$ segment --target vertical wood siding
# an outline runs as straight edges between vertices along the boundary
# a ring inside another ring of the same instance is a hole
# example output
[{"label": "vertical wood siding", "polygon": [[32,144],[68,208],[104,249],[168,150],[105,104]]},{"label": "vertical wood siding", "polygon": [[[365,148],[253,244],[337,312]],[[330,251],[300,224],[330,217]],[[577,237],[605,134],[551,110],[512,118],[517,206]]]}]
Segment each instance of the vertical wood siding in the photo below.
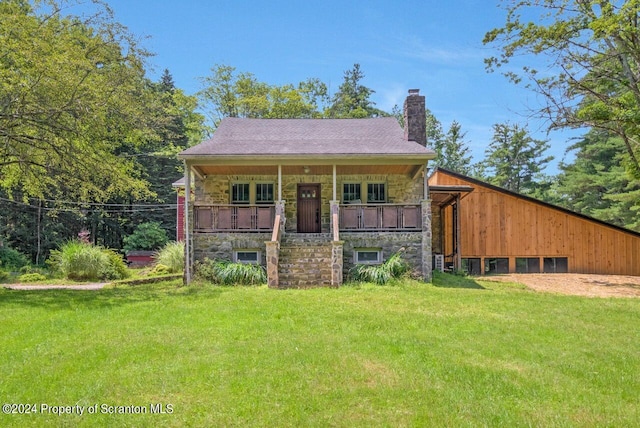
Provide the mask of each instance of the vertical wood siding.
[{"label": "vertical wood siding", "polygon": [[[470,185],[474,187],[474,191],[462,199],[460,212],[462,225],[461,248],[463,258],[482,258],[484,266],[484,258],[508,257],[510,271],[515,273],[515,259],[519,257],[568,257],[568,272],[581,273],[640,275],[640,235],[630,231],[625,231],[542,203],[538,203],[511,193],[499,191],[442,171],[436,171],[428,182],[433,185]],[[445,247],[449,252],[452,247],[451,221],[445,221],[444,231]],[[444,215],[449,218],[449,207]]]}]

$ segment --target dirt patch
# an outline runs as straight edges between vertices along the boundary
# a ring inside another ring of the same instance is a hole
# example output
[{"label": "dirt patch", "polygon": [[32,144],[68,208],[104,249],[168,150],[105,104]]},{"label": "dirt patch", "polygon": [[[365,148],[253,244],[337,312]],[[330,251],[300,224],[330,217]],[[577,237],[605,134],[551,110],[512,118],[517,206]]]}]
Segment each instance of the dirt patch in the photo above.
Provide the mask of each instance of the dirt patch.
[{"label": "dirt patch", "polygon": [[583,274],[510,274],[482,277],[482,280],[493,281],[514,282],[522,284],[533,290],[554,293],[592,297],[640,297],[640,277],[630,276]]},{"label": "dirt patch", "polygon": [[41,285],[37,285],[31,284],[32,285],[22,284],[8,284],[4,285],[3,284],[4,288],[16,290],[41,290],[60,289],[83,290],[98,290],[103,288],[107,283],[86,283],[88,284],[68,285],[49,285],[45,284]]}]

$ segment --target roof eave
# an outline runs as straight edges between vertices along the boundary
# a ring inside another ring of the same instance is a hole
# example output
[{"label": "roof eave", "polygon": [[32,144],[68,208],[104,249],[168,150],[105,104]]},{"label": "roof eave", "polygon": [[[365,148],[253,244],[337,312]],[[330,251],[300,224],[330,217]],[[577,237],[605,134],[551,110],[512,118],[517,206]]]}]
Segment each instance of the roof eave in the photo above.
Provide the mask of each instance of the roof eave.
[{"label": "roof eave", "polygon": [[194,165],[218,165],[222,164],[235,165],[245,164],[264,165],[279,165],[298,164],[302,162],[309,164],[325,164],[329,163],[338,164],[366,163],[387,164],[423,164],[430,160],[435,159],[436,153],[428,153],[418,154],[405,153],[389,154],[379,153],[377,154],[284,154],[264,155],[211,155],[189,154],[179,154],[178,157]]}]

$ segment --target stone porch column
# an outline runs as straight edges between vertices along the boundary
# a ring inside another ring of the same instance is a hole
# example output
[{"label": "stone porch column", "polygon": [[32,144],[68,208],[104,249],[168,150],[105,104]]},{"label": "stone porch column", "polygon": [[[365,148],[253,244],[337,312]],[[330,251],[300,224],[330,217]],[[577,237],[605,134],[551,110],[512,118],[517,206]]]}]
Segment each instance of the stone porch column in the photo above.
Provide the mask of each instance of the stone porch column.
[{"label": "stone porch column", "polygon": [[279,242],[275,241],[265,241],[266,247],[266,258],[267,272],[268,286],[271,288],[278,288],[279,284],[278,268],[279,256]]},{"label": "stone porch column", "polygon": [[274,237],[273,236],[271,241],[265,241],[266,251],[266,264],[268,284],[270,288],[279,288],[279,276],[278,272],[279,268],[279,259],[280,241],[281,237],[284,232],[285,220],[285,201],[280,200],[275,202],[275,216],[280,215],[281,217],[279,227],[280,225],[279,234]]},{"label": "stone porch column", "polygon": [[343,279],[343,241],[332,241],[332,249],[331,272],[331,286],[338,287],[342,285]]},{"label": "stone porch column", "polygon": [[431,282],[432,278],[432,236],[431,221],[432,217],[431,208],[431,199],[426,199],[421,202],[422,208],[422,262],[423,280],[426,282]]}]

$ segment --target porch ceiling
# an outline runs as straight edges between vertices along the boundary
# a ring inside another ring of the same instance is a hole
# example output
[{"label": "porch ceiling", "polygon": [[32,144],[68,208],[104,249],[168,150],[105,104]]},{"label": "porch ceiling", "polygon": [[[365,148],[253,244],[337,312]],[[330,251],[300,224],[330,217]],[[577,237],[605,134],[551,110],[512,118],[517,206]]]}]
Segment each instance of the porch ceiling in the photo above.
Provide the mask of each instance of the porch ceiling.
[{"label": "porch ceiling", "polygon": [[475,189],[471,186],[466,186],[462,185],[458,186],[444,185],[431,185],[429,188],[429,192],[432,202],[441,207],[446,206],[454,202],[458,196],[463,197],[470,193]]},{"label": "porch ceiling", "polygon": [[[203,175],[277,175],[278,169],[277,165],[203,165],[199,166],[193,166]],[[336,165],[336,172],[338,175],[353,174],[399,174],[412,175],[416,173],[418,167],[415,165],[399,165]],[[282,175],[332,175],[333,171],[333,165],[324,165],[303,164],[299,165],[282,165]],[[304,172],[306,167],[309,172]]]}]

